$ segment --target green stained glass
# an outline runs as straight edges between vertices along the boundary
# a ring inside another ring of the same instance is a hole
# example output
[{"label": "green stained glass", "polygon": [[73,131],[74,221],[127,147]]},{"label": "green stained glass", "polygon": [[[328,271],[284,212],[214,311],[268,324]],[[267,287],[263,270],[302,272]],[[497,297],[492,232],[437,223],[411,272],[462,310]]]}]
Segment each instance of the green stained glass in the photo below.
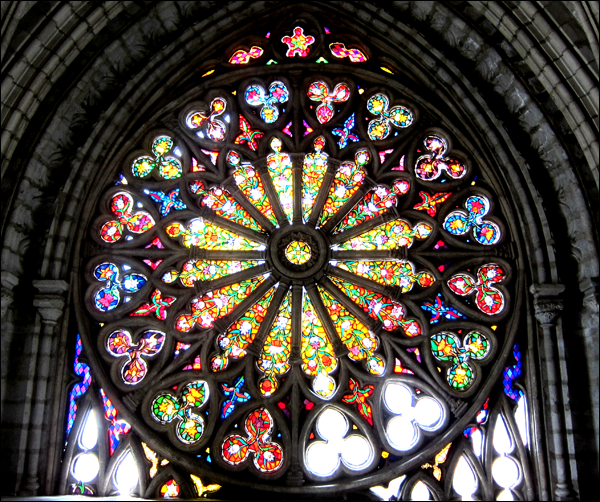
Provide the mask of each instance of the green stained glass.
[{"label": "green stained glass", "polygon": [[276,390],[278,386],[278,382],[277,377],[282,375],[288,372],[290,367],[289,361],[291,348],[291,293],[288,292],[282,304],[272,327],[265,341],[259,358],[257,362],[257,368],[265,374],[258,382],[258,386],[262,394],[266,396],[272,395]]},{"label": "green stained glass", "polygon": [[212,357],[210,365],[212,371],[221,371],[227,368],[229,363],[230,358],[237,359],[244,357],[246,353],[244,349],[253,342],[266,313],[276,288],[271,288],[267,293],[235,322],[225,333],[220,335],[217,340],[220,352]]},{"label": "green stained glass", "polygon": [[346,309],[332,296],[322,288],[318,288],[324,304],[329,313],[340,338],[349,350],[349,358],[355,360],[366,360],[368,369],[372,374],[379,375],[383,374],[385,367],[384,359],[374,354],[379,345],[379,342],[376,336],[369,332],[367,328]]},{"label": "green stained glass", "polygon": [[293,175],[291,158],[289,154],[281,153],[282,142],[278,138],[274,138],[271,142],[271,148],[276,152],[267,156],[267,168],[272,180],[285,214],[291,223],[293,214]]},{"label": "green stained glass", "polygon": [[334,177],[332,185],[321,214],[320,221],[320,226],[322,226],[350,199],[363,183],[365,176],[365,170],[360,166],[367,162],[369,157],[366,150],[360,150],[356,156],[356,163],[348,162],[343,163],[337,171]]},{"label": "green stained glass", "polygon": [[278,223],[271,204],[268,199],[261,179],[257,170],[250,163],[242,163],[238,153],[231,151],[227,157],[229,164],[235,167],[233,174],[236,183],[242,192],[257,209],[263,214],[276,226]]},{"label": "green stained glass", "polygon": [[229,261],[207,260],[189,260],[183,264],[181,274],[175,270],[171,270],[163,275],[162,280],[166,283],[172,283],[179,278],[182,284],[187,287],[193,287],[195,281],[210,281],[239,272],[260,264],[260,262],[252,261]]},{"label": "green stained glass", "polygon": [[262,232],[263,230],[258,224],[240,204],[232,198],[232,196],[224,189],[212,187],[202,201],[202,205],[206,206],[213,210],[217,215],[256,231]]},{"label": "green stained glass", "polygon": [[371,317],[382,322],[384,330],[391,331],[402,328],[406,335],[410,337],[416,336],[421,334],[421,328],[416,320],[409,320],[405,319],[405,310],[402,305],[380,294],[350,283],[338,279],[332,276],[329,276],[332,282],[349,297],[352,301],[358,305]]},{"label": "green stained glass", "polygon": [[309,260],[311,256],[311,252],[310,247],[306,243],[299,241],[293,241],[286,247],[285,254],[288,260],[292,263],[298,265],[305,263]]},{"label": "green stained glass", "polygon": [[386,223],[379,226],[347,241],[340,245],[340,249],[353,250],[374,250],[395,249],[399,247],[411,247],[415,238],[420,239],[424,239],[429,236],[432,231],[432,227],[426,223],[418,223],[413,229],[407,221],[401,219],[397,219]]},{"label": "green stained glass", "polygon": [[303,300],[302,325],[302,346],[301,350],[302,364],[302,368],[305,373],[314,376],[313,385],[313,391],[325,399],[334,393],[336,386],[335,380],[330,375],[336,368],[338,363],[337,359],[334,355],[333,347],[327,336],[322,323],[315,311],[311,301],[305,292]]},{"label": "green stained glass", "polygon": [[318,137],[314,143],[315,152],[305,156],[302,173],[302,213],[304,222],[308,221],[310,214],[315,203],[319,191],[324,179],[325,174],[327,170],[327,155],[321,152],[326,142],[323,137]]},{"label": "green stained glass", "polygon": [[244,281],[209,292],[198,298],[191,300],[191,313],[180,315],[176,321],[176,327],[178,331],[187,332],[191,330],[196,324],[202,328],[209,328],[213,326],[215,320],[228,314],[259,286],[266,278],[268,274],[256,278]]},{"label": "green stained glass", "polygon": [[349,261],[334,263],[340,268],[349,271],[383,285],[400,287],[403,294],[413,290],[414,283],[423,288],[430,287],[436,281],[433,275],[424,271],[415,272],[415,267],[411,262],[407,261]]},{"label": "green stained glass", "polygon": [[200,218],[197,218],[190,221],[186,229],[179,221],[167,226],[166,231],[169,237],[175,238],[181,236],[183,237],[183,244],[189,248],[192,246],[210,250],[255,250],[265,248],[260,244],[221,228]]},{"label": "green stained glass", "polygon": [[364,198],[355,205],[338,225],[333,233],[338,233],[346,229],[351,228],[382,214],[386,212],[397,203],[397,196],[407,194],[410,188],[410,184],[407,180],[401,179],[394,183],[391,190],[384,186],[378,186],[368,192]]}]

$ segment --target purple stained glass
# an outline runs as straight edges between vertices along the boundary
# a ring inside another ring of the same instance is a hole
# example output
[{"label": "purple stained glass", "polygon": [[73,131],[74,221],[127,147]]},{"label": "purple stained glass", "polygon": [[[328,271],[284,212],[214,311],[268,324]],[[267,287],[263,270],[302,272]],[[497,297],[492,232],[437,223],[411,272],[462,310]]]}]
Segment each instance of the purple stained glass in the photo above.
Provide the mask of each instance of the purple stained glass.
[{"label": "purple stained glass", "polygon": [[515,344],[513,348],[513,356],[516,362],[515,364],[507,366],[503,371],[503,385],[505,394],[510,398],[517,401],[522,397],[523,393],[524,392],[519,389],[514,388],[514,381],[518,379],[521,375],[522,371],[521,354],[519,344]]},{"label": "purple stained glass", "polygon": [[117,448],[120,441],[120,436],[129,432],[131,428],[130,424],[124,420],[117,420],[117,411],[111,401],[105,393],[103,389],[100,389],[104,407],[105,417],[111,423],[108,428],[110,452],[111,456]]},{"label": "purple stained glass", "polygon": [[79,376],[83,377],[83,379],[80,383],[76,383],[71,390],[69,398],[69,407],[67,425],[66,434],[67,440],[76,418],[77,406],[76,400],[86,392],[92,380],[89,365],[79,361],[79,357],[82,351],[82,344],[80,335],[77,334],[75,349],[75,355],[73,367],[74,372]]}]

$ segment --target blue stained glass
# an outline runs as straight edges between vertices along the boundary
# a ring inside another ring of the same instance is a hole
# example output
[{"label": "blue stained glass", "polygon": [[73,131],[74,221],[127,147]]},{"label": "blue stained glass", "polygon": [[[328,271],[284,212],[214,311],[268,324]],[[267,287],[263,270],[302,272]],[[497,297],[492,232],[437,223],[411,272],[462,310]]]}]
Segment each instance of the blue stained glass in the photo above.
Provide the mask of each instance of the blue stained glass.
[{"label": "blue stained glass", "polygon": [[353,113],[344,123],[343,128],[336,128],[332,130],[332,134],[340,137],[338,141],[338,146],[340,150],[344,148],[348,145],[349,140],[356,142],[360,140],[359,136],[351,132],[355,125],[355,117]]},{"label": "blue stained glass", "polygon": [[446,306],[441,293],[438,293],[433,303],[429,302],[424,302],[421,308],[426,311],[430,311],[432,317],[430,320],[430,324],[436,324],[443,318],[450,320],[466,319],[466,316],[465,316],[452,307]]},{"label": "blue stained glass", "polygon": [[515,344],[513,348],[513,355],[516,362],[514,365],[507,366],[503,371],[503,385],[505,394],[510,398],[517,401],[523,396],[523,392],[519,389],[514,388],[514,381],[518,379],[521,375],[522,371],[521,354],[519,344]]},{"label": "blue stained glass", "polygon": [[244,384],[244,377],[240,376],[235,382],[233,386],[229,386],[225,383],[221,383],[221,388],[224,395],[228,398],[223,402],[221,414],[221,420],[223,420],[233,412],[237,403],[243,403],[249,401],[251,397],[249,393],[241,391]]},{"label": "blue stained glass", "polygon": [[180,200],[179,195],[179,187],[166,194],[160,191],[156,191],[144,190],[144,192],[150,196],[152,200],[160,204],[160,212],[163,217],[167,216],[171,210],[181,210],[186,208],[186,205]]},{"label": "blue stained glass", "polygon": [[67,440],[76,418],[77,406],[76,399],[83,395],[87,390],[92,380],[90,369],[88,365],[79,361],[79,357],[82,351],[82,342],[79,334],[77,334],[75,349],[75,355],[73,367],[75,374],[83,377],[83,381],[75,384],[71,390],[69,398],[69,407],[66,434]]}]

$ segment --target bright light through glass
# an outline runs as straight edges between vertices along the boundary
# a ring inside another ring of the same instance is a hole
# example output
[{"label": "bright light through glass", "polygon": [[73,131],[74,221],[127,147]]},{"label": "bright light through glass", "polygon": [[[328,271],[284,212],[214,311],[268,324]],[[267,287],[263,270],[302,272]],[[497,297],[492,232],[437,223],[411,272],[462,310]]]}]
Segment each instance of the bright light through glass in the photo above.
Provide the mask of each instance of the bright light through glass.
[{"label": "bright light through glass", "polygon": [[496,500],[501,501],[513,501],[514,497],[511,491],[509,490],[503,490],[498,496]]},{"label": "bright light through glass", "polygon": [[373,450],[368,440],[362,436],[352,435],[346,438],[342,447],[342,458],[345,465],[351,469],[358,470],[367,466],[371,461],[373,457]]},{"label": "bright light through glass", "polygon": [[79,482],[86,483],[90,482],[95,479],[98,474],[100,468],[98,458],[93,453],[85,453],[78,456],[75,460],[73,468],[73,475]]},{"label": "bright light through glass", "polygon": [[403,475],[390,481],[387,489],[382,486],[375,486],[370,488],[370,491],[374,493],[378,497],[382,500],[387,501],[398,498],[400,488],[406,477],[406,475]]},{"label": "bright light through glass", "polygon": [[472,496],[478,487],[477,479],[470,464],[463,455],[460,458],[456,466],[452,483],[455,491],[461,496],[463,500],[472,500]]},{"label": "bright light through glass", "polygon": [[95,410],[91,409],[88,414],[85,421],[82,431],[80,435],[79,442],[80,447],[85,450],[89,450],[96,446],[98,438],[98,426],[94,411]]},{"label": "bright light through glass", "polygon": [[340,458],[338,452],[327,443],[319,442],[314,442],[309,445],[306,451],[306,466],[312,473],[318,476],[325,477],[333,474],[339,468]]},{"label": "bright light through glass", "polygon": [[492,475],[497,484],[506,489],[514,487],[519,482],[519,468],[513,458],[503,456],[496,459],[492,465]]},{"label": "bright light through glass", "polygon": [[391,445],[398,450],[403,451],[411,449],[416,443],[418,439],[417,432],[413,424],[411,419],[406,418],[403,416],[396,416],[389,421],[386,429],[387,435]]},{"label": "bright light through glass", "polygon": [[483,436],[479,428],[478,428],[472,433],[471,437],[473,450],[476,456],[479,458],[481,457],[483,450]]},{"label": "bright light through glass", "polygon": [[425,429],[435,430],[442,419],[443,415],[442,407],[436,400],[429,397],[422,397],[416,402],[414,416],[416,421]]},{"label": "bright light through glass", "polygon": [[324,439],[330,441],[343,438],[348,431],[349,427],[347,420],[343,414],[332,408],[327,408],[321,415],[317,421],[317,426],[316,426],[318,434]]},{"label": "bright light through glass", "polygon": [[386,405],[391,412],[396,414],[405,413],[412,407],[412,394],[408,388],[402,385],[396,384],[390,384],[385,388],[384,399]]},{"label": "bright light through glass", "polygon": [[412,501],[427,501],[431,500],[431,495],[429,489],[426,484],[419,480],[414,486],[411,492],[410,496]]},{"label": "bright light through glass", "polygon": [[510,436],[503,416],[499,415],[494,429],[493,440],[493,445],[496,451],[501,455],[508,454],[512,452],[514,448],[514,444]]},{"label": "bright light through glass", "polygon": [[529,433],[528,422],[527,406],[526,399],[523,394],[519,399],[517,407],[515,411],[515,420],[524,446],[527,446]]},{"label": "bright light through glass", "polygon": [[115,485],[120,494],[125,496],[129,495],[131,491],[138,483],[138,473],[136,464],[133,456],[130,451],[128,451],[117,468],[114,478]]}]

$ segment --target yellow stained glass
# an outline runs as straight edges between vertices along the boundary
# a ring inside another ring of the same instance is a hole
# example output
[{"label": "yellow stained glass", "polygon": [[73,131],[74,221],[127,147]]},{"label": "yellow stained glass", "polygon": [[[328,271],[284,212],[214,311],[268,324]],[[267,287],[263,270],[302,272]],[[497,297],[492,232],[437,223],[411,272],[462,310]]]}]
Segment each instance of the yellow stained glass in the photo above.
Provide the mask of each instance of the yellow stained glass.
[{"label": "yellow stained glass", "polygon": [[310,259],[311,255],[311,251],[309,245],[301,241],[292,241],[287,247],[285,251],[285,255],[290,262],[294,264],[299,265],[306,263]]}]

